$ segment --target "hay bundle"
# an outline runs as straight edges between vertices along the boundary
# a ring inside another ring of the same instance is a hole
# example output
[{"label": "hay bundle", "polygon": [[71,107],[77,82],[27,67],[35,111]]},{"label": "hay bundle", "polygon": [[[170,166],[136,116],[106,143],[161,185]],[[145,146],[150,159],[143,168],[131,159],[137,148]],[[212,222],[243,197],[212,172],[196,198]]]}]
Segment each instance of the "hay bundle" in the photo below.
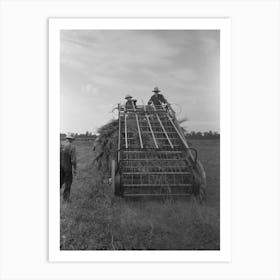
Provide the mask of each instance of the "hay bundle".
[{"label": "hay bundle", "polygon": [[[98,133],[99,135],[96,139],[94,143],[94,164],[98,170],[105,176],[110,176],[111,172],[111,163],[112,159],[116,159],[118,146],[118,133],[119,129],[118,124],[118,120],[112,120],[103,126],[98,129]],[[136,143],[139,141],[139,137],[137,127],[135,121],[135,119],[128,117],[127,121],[127,125],[130,135],[130,137],[134,139]],[[142,136],[143,144],[145,148],[155,148],[154,143],[151,135],[146,134]]]},{"label": "hay bundle", "polygon": [[116,158],[116,154],[118,143],[118,120],[112,120],[103,126],[98,129],[98,133],[99,135],[96,140],[94,144],[94,164],[97,168],[98,170],[102,172],[105,176],[110,174],[111,164],[111,160]]}]

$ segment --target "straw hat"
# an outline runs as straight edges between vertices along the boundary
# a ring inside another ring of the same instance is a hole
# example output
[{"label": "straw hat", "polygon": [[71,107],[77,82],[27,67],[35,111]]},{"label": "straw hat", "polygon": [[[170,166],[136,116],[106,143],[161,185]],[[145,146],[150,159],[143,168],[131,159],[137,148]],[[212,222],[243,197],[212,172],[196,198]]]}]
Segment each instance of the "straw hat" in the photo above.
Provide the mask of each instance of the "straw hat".
[{"label": "straw hat", "polygon": [[160,92],[159,88],[157,87],[156,86],[152,92]]},{"label": "straw hat", "polygon": [[126,99],[132,98],[132,96],[128,94],[125,96],[125,100]]},{"label": "straw hat", "polygon": [[74,134],[75,133],[71,133],[69,131],[66,136],[66,139],[73,139],[74,140],[75,139]]}]

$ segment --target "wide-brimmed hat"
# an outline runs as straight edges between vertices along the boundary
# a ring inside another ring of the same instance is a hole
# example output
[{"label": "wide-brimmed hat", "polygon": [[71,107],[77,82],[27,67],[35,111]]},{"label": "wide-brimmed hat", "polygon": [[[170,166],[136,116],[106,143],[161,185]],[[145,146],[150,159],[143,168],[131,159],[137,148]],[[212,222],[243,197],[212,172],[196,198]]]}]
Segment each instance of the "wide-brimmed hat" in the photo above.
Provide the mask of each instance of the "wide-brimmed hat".
[{"label": "wide-brimmed hat", "polygon": [[75,139],[74,133],[72,133],[68,132],[66,135],[66,139]]},{"label": "wide-brimmed hat", "polygon": [[132,96],[128,94],[125,96],[125,99],[132,98]]},{"label": "wide-brimmed hat", "polygon": [[159,88],[157,87],[156,86],[152,92],[160,92]]}]

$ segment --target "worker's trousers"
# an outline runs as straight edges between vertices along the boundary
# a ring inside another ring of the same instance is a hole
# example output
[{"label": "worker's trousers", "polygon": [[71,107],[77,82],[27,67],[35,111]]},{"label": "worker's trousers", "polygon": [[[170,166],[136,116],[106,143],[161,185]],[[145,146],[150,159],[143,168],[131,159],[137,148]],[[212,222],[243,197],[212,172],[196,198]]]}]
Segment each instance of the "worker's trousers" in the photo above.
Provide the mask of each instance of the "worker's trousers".
[{"label": "worker's trousers", "polygon": [[69,201],[70,197],[71,186],[72,184],[73,178],[72,169],[71,171],[67,170],[65,170],[62,168],[60,168],[60,187],[61,189],[64,183],[64,187],[63,196],[64,201]]}]

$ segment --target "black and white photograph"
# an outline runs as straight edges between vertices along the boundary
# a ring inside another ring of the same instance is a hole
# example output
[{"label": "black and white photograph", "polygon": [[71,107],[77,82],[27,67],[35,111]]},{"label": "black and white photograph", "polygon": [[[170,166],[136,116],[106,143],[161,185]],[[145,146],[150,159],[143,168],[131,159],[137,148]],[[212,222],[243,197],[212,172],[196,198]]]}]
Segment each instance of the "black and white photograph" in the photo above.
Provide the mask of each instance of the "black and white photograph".
[{"label": "black and white photograph", "polygon": [[61,191],[60,212],[60,250],[220,250],[220,132],[219,104],[220,90],[219,86],[220,72],[220,30],[60,30],[60,187]]},{"label": "black and white photograph", "polygon": [[226,19],[132,19],[50,19],[50,26],[50,142],[50,187],[49,191],[50,219],[50,260],[118,260],[128,261],[177,260],[228,260],[230,256],[230,168],[229,139],[230,133],[229,100],[229,65],[230,21]]},{"label": "black and white photograph", "polygon": [[238,279],[279,280],[279,178],[279,53],[279,30],[280,4],[279,0],[207,1],[179,0],[88,1],[68,0],[58,1],[2,0],[0,4],[0,155],[0,279],[84,279],[123,280],[138,279],[175,280]]}]

